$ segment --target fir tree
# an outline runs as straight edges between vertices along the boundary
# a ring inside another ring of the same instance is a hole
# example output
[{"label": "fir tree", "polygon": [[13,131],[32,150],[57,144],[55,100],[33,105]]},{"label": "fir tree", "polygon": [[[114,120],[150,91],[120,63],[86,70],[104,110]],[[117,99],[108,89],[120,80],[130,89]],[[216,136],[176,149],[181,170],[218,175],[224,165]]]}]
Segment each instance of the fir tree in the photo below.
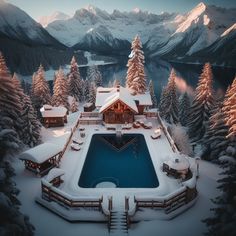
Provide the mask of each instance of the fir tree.
[{"label": "fir tree", "polygon": [[136,36],[132,43],[131,49],[132,49],[131,53],[129,57],[130,57],[127,64],[128,69],[126,79],[126,87],[130,89],[135,93],[141,94],[146,92],[146,79],[145,75],[144,66],[145,61],[144,58],[144,54],[142,50],[142,45],[139,37],[137,36]]},{"label": "fir tree", "polygon": [[162,93],[161,101],[160,106],[159,108],[161,117],[170,123],[175,123],[175,124],[179,122],[178,115],[178,103],[177,90],[176,86],[175,77],[176,77],[174,69],[172,69],[170,75],[168,83],[166,87]]},{"label": "fir tree", "polygon": [[110,80],[108,84],[108,88],[112,88],[113,86],[113,84],[111,80]]},{"label": "fir tree", "polygon": [[83,89],[84,87],[83,91],[84,101],[88,102],[89,100],[90,87],[90,83],[88,79],[89,78],[86,78],[83,84]]},{"label": "fir tree", "polygon": [[165,87],[163,87],[161,93],[159,107],[159,112],[161,117],[164,117],[165,113],[167,109],[167,98],[166,100],[167,96],[167,88]]},{"label": "fir tree", "polygon": [[40,128],[41,126],[38,120],[30,99],[24,92],[21,86],[21,84],[16,74],[15,73],[12,80],[15,88],[15,90],[19,98],[19,105],[20,103],[22,108],[22,112],[20,115],[22,122],[22,130],[21,128],[20,138],[23,142],[25,144],[31,147],[32,147],[39,143],[40,137]]},{"label": "fir tree", "polygon": [[113,83],[113,86],[111,87],[115,87],[114,88],[118,86],[120,86],[120,80],[119,79],[115,79]]},{"label": "fir tree", "polygon": [[182,126],[187,126],[190,113],[190,108],[191,104],[190,103],[190,99],[186,91],[180,98],[179,105],[179,119]]},{"label": "fir tree", "polygon": [[205,234],[210,236],[214,235],[219,236],[232,236],[236,235],[236,226],[235,228],[236,220],[236,206],[235,202],[236,190],[236,158],[234,155],[231,162],[227,162],[222,164],[222,168],[225,168],[222,174],[224,177],[217,181],[219,184],[218,189],[220,189],[222,193],[221,196],[216,197],[212,202],[215,203],[216,207],[212,209],[214,216],[204,220],[208,227],[208,232]]},{"label": "fir tree", "polygon": [[91,103],[95,104],[96,100],[96,88],[94,84],[95,83],[91,83],[90,85],[89,96],[89,100],[87,100]]},{"label": "fir tree", "polygon": [[74,113],[78,111],[78,103],[74,97],[73,97],[70,109],[72,113]]},{"label": "fir tree", "polygon": [[57,73],[56,72],[56,77],[54,82],[53,91],[53,105],[56,106],[63,106],[69,110],[68,95],[68,87],[67,82],[65,78],[64,72],[63,71],[61,67]]},{"label": "fir tree", "polygon": [[99,67],[95,65],[93,66],[88,67],[87,73],[87,77],[90,82],[94,82],[95,86],[98,87],[103,86],[102,76],[98,68]]},{"label": "fir tree", "polygon": [[71,61],[70,73],[67,75],[68,81],[68,91],[69,95],[75,97],[76,100],[81,102],[83,99],[83,92],[82,81],[80,77],[80,74],[79,69],[75,58],[74,55]]},{"label": "fir tree", "polygon": [[229,132],[228,133],[227,138],[234,140],[236,139],[236,76],[227,94],[226,101],[225,99],[224,105],[225,119],[226,123],[229,128]]},{"label": "fir tree", "polygon": [[149,85],[149,90],[152,102],[152,108],[157,108],[157,100],[154,90],[153,82],[154,81],[150,80]]},{"label": "fir tree", "polygon": [[199,80],[198,85],[196,89],[196,93],[191,108],[191,112],[189,122],[189,136],[193,143],[201,140],[204,135],[206,130],[206,126],[209,119],[211,112],[212,107],[213,109],[214,103],[212,84],[212,74],[211,67],[209,63],[205,63],[202,73]]},{"label": "fir tree", "polygon": [[0,56],[0,110],[2,126],[5,130],[5,128],[9,130],[10,128],[11,132],[9,133],[16,132],[19,136],[21,133],[22,125],[22,121],[18,115],[22,113],[22,108],[21,103],[19,103],[20,98],[15,90],[14,84],[12,83],[12,79],[5,62],[4,58],[1,53]]},{"label": "fir tree", "polygon": [[45,79],[45,73],[43,68],[41,64],[38,70],[32,78],[32,89],[31,94],[32,98],[32,102],[37,112],[39,112],[40,108],[45,104],[50,104],[51,99],[49,86],[46,80]]}]

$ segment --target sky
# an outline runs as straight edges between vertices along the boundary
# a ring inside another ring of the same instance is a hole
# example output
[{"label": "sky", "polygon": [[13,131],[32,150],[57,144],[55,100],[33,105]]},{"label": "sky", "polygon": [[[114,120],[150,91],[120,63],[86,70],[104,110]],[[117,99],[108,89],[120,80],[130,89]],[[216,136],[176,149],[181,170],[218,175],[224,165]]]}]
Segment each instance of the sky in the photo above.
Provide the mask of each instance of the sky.
[{"label": "sky", "polygon": [[[46,15],[50,15],[56,11],[60,11],[70,15],[73,15],[76,10],[89,5],[93,5],[107,11],[111,13],[115,9],[122,11],[130,11],[136,8],[143,10],[149,11],[153,13],[170,12],[174,12],[183,13],[187,12],[197,5],[202,0],[6,0],[6,2],[12,3],[28,13],[32,17],[37,20],[42,16]],[[204,0],[204,4],[215,5],[228,8],[235,7],[236,9],[236,0]]]}]

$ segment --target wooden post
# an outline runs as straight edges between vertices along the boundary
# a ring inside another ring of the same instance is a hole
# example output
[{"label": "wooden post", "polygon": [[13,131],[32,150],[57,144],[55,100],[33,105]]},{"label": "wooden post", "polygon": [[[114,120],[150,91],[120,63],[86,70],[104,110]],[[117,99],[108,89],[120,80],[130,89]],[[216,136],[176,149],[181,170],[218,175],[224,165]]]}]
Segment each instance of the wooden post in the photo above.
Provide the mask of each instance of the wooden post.
[{"label": "wooden post", "polygon": [[112,196],[111,196],[109,197],[108,198],[108,210],[111,211],[113,207],[112,204]]},{"label": "wooden post", "polygon": [[129,197],[125,196],[125,211],[129,211]]}]

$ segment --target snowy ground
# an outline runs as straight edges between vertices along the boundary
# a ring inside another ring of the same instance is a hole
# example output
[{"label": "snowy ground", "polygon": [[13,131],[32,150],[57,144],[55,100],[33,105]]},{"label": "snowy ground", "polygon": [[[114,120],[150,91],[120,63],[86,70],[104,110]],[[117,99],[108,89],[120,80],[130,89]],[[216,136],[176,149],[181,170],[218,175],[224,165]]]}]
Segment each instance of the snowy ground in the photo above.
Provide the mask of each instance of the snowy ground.
[{"label": "snowy ground", "polygon": [[[107,188],[101,189],[81,189],[78,185],[78,180],[85,158],[88,149],[92,134],[95,133],[113,132],[107,131],[101,126],[85,126],[85,132],[86,134],[84,143],[81,151],[77,152],[68,149],[66,152],[60,167],[66,171],[65,179],[65,183],[62,187],[64,191],[77,196],[93,195],[98,196],[102,195],[105,196],[114,195],[114,205],[127,195],[132,198],[134,194],[138,196],[142,195],[147,196],[164,195],[175,190],[179,187],[178,181],[169,178],[160,171],[160,165],[166,158],[166,153],[172,152],[168,144],[166,138],[163,137],[159,140],[152,140],[150,137],[152,130],[138,129],[133,129],[129,132],[143,133],[145,137],[160,184],[157,189],[111,189]],[[151,236],[162,235],[185,235],[191,233],[192,236],[197,236],[202,235],[205,229],[205,225],[200,221],[210,215],[210,209],[213,205],[210,200],[219,194],[216,189],[217,184],[216,181],[218,179],[220,170],[217,166],[201,160],[200,165],[200,177],[197,184],[199,195],[197,202],[193,207],[170,221],[159,220],[145,221],[132,225],[128,235],[134,236],[141,235]],[[19,198],[22,203],[21,211],[30,216],[31,222],[36,226],[36,235],[74,235],[99,236],[108,235],[107,224],[85,223],[69,223],[61,218],[35,203],[35,197],[40,195],[40,179],[35,176],[24,169],[23,163],[16,159],[14,164],[17,174],[15,178],[17,185],[21,192]],[[67,126],[60,128],[43,129],[43,141],[49,141],[63,146],[70,130],[78,116],[78,112],[70,116]],[[154,126],[159,124],[152,120]]]}]

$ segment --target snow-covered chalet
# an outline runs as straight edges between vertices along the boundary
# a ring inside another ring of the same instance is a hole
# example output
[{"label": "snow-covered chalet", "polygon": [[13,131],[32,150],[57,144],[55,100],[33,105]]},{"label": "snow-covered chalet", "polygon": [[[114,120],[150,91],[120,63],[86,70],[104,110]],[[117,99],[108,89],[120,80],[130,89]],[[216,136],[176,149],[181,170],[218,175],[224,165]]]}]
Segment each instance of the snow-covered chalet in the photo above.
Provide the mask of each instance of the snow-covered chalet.
[{"label": "snow-covered chalet", "polygon": [[97,87],[96,101],[95,106],[103,116],[103,122],[111,124],[119,124],[130,123],[134,122],[134,115],[142,115],[145,109],[146,108],[152,105],[151,97],[149,91],[142,94],[135,94],[129,89],[123,87],[119,85],[117,87],[109,88]]}]

